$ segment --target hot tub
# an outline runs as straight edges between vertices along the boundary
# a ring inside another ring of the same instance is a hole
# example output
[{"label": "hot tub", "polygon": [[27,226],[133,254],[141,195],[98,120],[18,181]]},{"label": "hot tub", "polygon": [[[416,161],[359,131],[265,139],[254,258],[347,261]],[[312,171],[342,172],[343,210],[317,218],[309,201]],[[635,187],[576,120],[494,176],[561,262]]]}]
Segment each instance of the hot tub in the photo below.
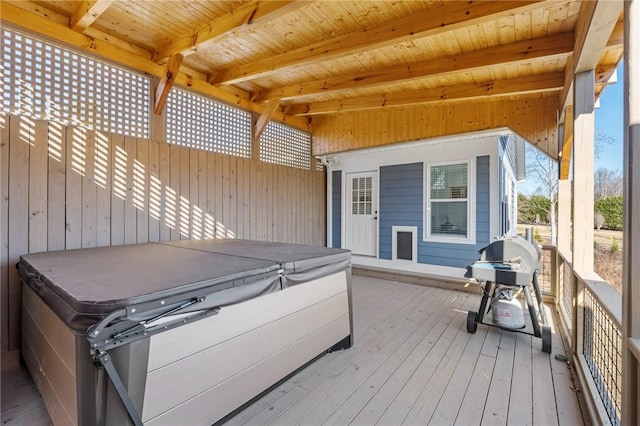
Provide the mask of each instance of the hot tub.
[{"label": "hot tub", "polygon": [[209,425],[218,421],[327,350],[343,349],[351,346],[352,327],[350,289],[350,251],[297,245],[240,240],[202,240],[154,243],[22,255],[18,272],[23,280],[22,354],[55,424],[88,424]]}]

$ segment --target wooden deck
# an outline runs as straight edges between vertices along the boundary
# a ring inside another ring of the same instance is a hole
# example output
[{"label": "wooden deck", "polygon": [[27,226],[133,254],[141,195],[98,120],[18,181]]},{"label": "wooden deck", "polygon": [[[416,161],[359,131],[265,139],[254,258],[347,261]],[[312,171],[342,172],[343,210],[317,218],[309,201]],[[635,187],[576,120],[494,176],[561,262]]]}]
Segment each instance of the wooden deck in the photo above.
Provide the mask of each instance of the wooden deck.
[{"label": "wooden deck", "polygon": [[0,424],[4,425],[29,426],[48,426],[52,424],[40,395],[28,371],[19,365],[16,352],[12,353],[2,355],[0,399]]},{"label": "wooden deck", "polygon": [[427,425],[478,425],[574,425],[585,424],[568,366],[552,356],[564,352],[560,336],[554,328],[552,355],[541,352],[541,340],[519,333],[504,332],[494,327],[479,325],[475,335],[466,332],[466,311],[479,309],[480,295],[354,276],[353,289],[355,345],[350,349],[329,354],[321,358],[229,420],[230,425],[304,424],[353,425]]},{"label": "wooden deck", "polygon": [[[552,355],[542,353],[540,339],[517,333],[504,332],[496,328],[480,325],[475,335],[466,332],[466,311],[478,309],[480,296],[435,288],[354,276],[353,289],[355,344],[352,348],[323,356],[229,420],[229,425],[291,425],[295,424],[364,425],[432,424],[487,425],[572,425],[585,424],[568,366],[552,356],[565,351],[559,336],[554,330]],[[2,425],[50,424],[25,370],[16,367],[2,372]]]}]

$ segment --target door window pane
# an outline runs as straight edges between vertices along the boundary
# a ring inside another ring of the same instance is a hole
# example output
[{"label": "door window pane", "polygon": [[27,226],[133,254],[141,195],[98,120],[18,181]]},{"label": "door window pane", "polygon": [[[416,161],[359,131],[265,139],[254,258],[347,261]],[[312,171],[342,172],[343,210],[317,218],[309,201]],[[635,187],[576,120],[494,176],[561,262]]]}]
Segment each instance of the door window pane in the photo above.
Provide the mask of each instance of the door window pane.
[{"label": "door window pane", "polygon": [[357,215],[370,215],[373,209],[372,194],[372,177],[360,177],[352,179],[352,214]]}]

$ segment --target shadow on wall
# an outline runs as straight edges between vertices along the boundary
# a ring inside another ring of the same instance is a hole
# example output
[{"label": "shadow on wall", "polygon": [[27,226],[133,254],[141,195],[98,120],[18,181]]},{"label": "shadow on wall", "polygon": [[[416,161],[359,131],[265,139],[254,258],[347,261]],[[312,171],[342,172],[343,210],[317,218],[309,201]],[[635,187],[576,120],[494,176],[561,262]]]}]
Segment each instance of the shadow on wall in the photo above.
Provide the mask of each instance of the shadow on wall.
[{"label": "shadow on wall", "polygon": [[184,239],[220,238],[242,238],[293,243],[323,245],[325,240],[324,217],[325,212],[324,173],[281,166],[247,158],[231,156],[144,139],[100,132],[82,127],[0,113],[0,189],[2,204],[0,218],[0,289],[2,352],[19,347],[19,329],[21,285],[13,266],[24,253]]}]

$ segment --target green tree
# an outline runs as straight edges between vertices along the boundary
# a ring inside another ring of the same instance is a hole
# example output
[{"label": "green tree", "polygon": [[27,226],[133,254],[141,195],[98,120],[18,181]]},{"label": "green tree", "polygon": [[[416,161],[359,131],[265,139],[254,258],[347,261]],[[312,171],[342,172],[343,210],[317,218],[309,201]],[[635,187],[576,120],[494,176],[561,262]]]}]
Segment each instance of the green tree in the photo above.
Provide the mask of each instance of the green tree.
[{"label": "green tree", "polygon": [[615,230],[621,230],[623,226],[623,199],[620,194],[619,196],[607,197],[596,200],[594,204],[594,210],[601,213],[603,215],[605,223],[604,228]]},{"label": "green tree", "polygon": [[542,195],[532,195],[529,200],[530,204],[530,209],[535,218],[539,218],[541,223],[549,224],[550,222],[549,218],[551,210],[551,204],[550,199]]},{"label": "green tree", "polygon": [[535,214],[532,214],[529,199],[526,195],[520,193],[518,196],[518,221],[522,223],[533,223],[535,220]]},{"label": "green tree", "polygon": [[548,224],[550,223],[550,200],[546,197],[542,195],[532,195],[528,197],[522,194],[518,194],[518,213],[519,221],[523,223],[534,223],[538,221],[541,223]]}]

